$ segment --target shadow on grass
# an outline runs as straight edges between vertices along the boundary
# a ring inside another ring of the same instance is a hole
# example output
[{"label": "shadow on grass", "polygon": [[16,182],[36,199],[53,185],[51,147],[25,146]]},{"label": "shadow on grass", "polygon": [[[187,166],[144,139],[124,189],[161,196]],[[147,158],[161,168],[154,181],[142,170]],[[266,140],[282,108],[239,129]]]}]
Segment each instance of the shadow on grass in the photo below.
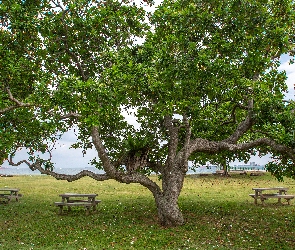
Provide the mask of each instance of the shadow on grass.
[{"label": "shadow on grass", "polygon": [[[227,178],[210,176],[195,179],[187,178],[179,200],[179,205],[186,220],[186,224],[176,228],[163,228],[157,224],[157,213],[154,201],[150,193],[143,191],[136,186],[124,186],[111,182],[104,186],[88,180],[76,184],[66,184],[62,182],[51,183],[47,178],[49,184],[41,188],[39,180],[33,180],[40,189],[37,193],[26,189],[27,183],[22,186],[16,181],[25,194],[19,203],[13,201],[8,205],[0,205],[0,226],[1,234],[0,245],[1,249],[107,249],[242,249],[293,249],[295,236],[294,228],[295,220],[295,206],[280,206],[268,201],[265,206],[254,206],[252,198],[248,195],[254,186],[278,185],[272,179],[264,177],[237,176]],[[84,207],[73,208],[71,212],[62,216],[58,215],[58,209],[53,203],[59,199],[58,194],[75,188],[81,191],[89,183],[94,186],[84,191],[91,192],[99,190],[101,202],[96,212],[86,217]],[[54,193],[49,187],[56,185]],[[283,185],[292,185],[291,181]],[[48,189],[48,193],[43,193]]]}]

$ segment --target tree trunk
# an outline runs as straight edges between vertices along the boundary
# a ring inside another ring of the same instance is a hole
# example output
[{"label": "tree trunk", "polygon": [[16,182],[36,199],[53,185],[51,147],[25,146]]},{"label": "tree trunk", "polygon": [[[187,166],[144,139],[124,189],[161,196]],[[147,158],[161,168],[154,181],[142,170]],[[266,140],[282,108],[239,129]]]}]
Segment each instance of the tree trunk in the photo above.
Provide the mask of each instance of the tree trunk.
[{"label": "tree trunk", "polygon": [[183,186],[184,177],[184,173],[178,169],[173,170],[168,172],[163,173],[162,178],[162,185],[163,189],[160,193],[158,192],[153,193],[157,207],[158,213],[159,222],[162,226],[169,227],[178,226],[184,224],[184,219],[178,205],[178,198],[180,193]]},{"label": "tree trunk", "polygon": [[183,186],[184,178],[187,170],[187,166],[184,166],[183,161],[176,161],[170,160],[165,166],[161,172],[162,176],[162,189],[154,182],[145,176],[135,171],[129,171],[125,174],[117,172],[108,157],[105,149],[100,139],[97,128],[93,127],[92,134],[94,144],[98,152],[99,156],[103,163],[105,172],[111,177],[116,180],[125,183],[139,183],[149,189],[153,194],[157,208],[158,212],[159,223],[164,226],[169,227],[178,226],[184,224],[184,219],[178,205],[178,198]]},{"label": "tree trunk", "polygon": [[182,214],[180,210],[179,209],[178,202],[178,198],[171,195],[166,195],[162,193],[163,194],[157,195],[156,194],[155,199],[157,207],[159,223],[163,226],[168,227],[172,227],[182,225],[184,224],[184,219]]}]

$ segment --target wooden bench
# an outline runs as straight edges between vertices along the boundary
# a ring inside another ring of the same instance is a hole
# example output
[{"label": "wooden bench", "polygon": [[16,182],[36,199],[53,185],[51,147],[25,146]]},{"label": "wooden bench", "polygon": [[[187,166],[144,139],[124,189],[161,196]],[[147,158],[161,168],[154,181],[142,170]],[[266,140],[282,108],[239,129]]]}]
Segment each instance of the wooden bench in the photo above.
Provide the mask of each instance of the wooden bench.
[{"label": "wooden bench", "polygon": [[86,200],[71,200],[68,202],[55,202],[54,204],[59,207],[59,214],[63,214],[63,207],[66,206],[68,207],[68,211],[71,211],[71,207],[74,206],[82,206],[86,208],[86,215],[89,215],[90,209],[92,207],[93,207],[93,211],[97,210],[96,209],[97,204],[101,202],[100,200],[95,200],[94,202],[90,202]]},{"label": "wooden bench", "polygon": [[[282,203],[281,202],[282,197],[284,199],[288,202],[288,205],[290,205],[290,200],[293,199],[294,199],[295,195],[291,195],[275,193],[273,194],[261,194],[260,193],[259,198],[261,201],[263,205],[264,203],[264,201],[270,198],[274,198],[278,199],[278,203]],[[255,194],[250,194],[248,195],[255,199]]]},{"label": "wooden bench", "polygon": [[19,197],[20,199],[23,195],[19,193],[18,194],[18,189],[10,189],[6,188],[4,189],[0,189],[0,191],[4,191],[4,193],[0,193],[0,199],[4,199],[8,204],[14,197],[16,201],[19,201]]},{"label": "wooden bench", "polygon": [[260,176],[264,175],[264,172],[252,172],[251,171],[250,176]]},{"label": "wooden bench", "polygon": [[0,199],[2,199],[6,200],[7,203],[9,203],[11,199],[10,195],[2,194],[0,194]]},{"label": "wooden bench", "polygon": [[[76,199],[78,200],[69,200],[68,203],[73,203],[77,202],[78,203],[80,202],[83,203],[81,202],[86,203],[91,203],[87,200],[80,200]],[[95,200],[94,202],[96,205],[102,201],[100,200]]]}]

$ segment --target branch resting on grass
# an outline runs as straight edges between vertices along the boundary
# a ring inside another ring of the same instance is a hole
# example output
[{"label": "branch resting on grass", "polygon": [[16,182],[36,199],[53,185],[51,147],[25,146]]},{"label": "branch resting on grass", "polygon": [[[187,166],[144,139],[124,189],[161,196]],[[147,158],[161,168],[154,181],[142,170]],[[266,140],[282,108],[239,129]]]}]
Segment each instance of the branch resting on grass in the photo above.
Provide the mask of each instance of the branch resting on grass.
[{"label": "branch resting on grass", "polygon": [[98,181],[110,180],[109,179],[111,178],[106,174],[98,174],[94,173],[91,171],[87,170],[83,170],[80,172],[74,175],[60,174],[50,170],[47,170],[42,167],[42,163],[39,161],[34,162],[36,163],[31,163],[26,160],[23,160],[16,163],[14,163],[12,159],[12,155],[11,155],[9,161],[8,159],[9,164],[13,166],[17,166],[23,163],[27,164],[32,171],[39,170],[41,174],[44,174],[49,175],[57,179],[58,180],[66,180],[70,182],[74,181],[86,176],[90,177]]}]

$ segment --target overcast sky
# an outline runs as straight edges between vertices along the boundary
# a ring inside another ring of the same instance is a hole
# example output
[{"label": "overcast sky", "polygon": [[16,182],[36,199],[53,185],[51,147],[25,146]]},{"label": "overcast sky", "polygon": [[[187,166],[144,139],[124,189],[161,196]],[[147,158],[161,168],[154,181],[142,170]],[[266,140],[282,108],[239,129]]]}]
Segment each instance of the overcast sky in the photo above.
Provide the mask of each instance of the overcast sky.
[{"label": "overcast sky", "polygon": [[[87,167],[90,160],[97,156],[96,150],[91,150],[87,151],[86,155],[83,157],[81,149],[69,149],[70,145],[76,140],[75,134],[71,130],[70,132],[65,133],[62,140],[58,146],[57,144],[57,149],[53,151],[53,161],[55,165],[57,171],[59,168],[70,167]],[[295,64],[290,65],[288,56],[282,56],[281,60],[282,64],[281,63],[280,69],[286,71],[288,78],[287,82],[288,88],[288,93],[286,93],[286,99],[294,99],[295,70]],[[251,158],[251,161],[254,161],[259,164],[266,164],[269,158],[268,157],[260,158],[258,156]],[[15,158],[15,162],[27,158],[27,154],[26,154],[25,150],[20,150],[22,151],[18,152]],[[128,122],[135,125],[136,123],[135,118],[126,114],[126,118]],[[2,166],[7,167],[9,163],[5,162]],[[238,162],[235,162],[231,164],[238,164]],[[23,163],[22,167],[27,167]],[[159,3],[161,1],[154,1]]]}]

